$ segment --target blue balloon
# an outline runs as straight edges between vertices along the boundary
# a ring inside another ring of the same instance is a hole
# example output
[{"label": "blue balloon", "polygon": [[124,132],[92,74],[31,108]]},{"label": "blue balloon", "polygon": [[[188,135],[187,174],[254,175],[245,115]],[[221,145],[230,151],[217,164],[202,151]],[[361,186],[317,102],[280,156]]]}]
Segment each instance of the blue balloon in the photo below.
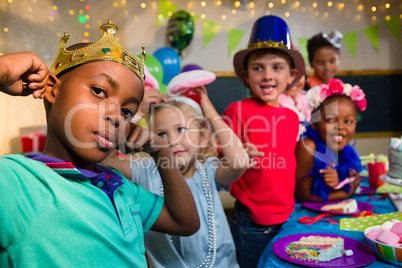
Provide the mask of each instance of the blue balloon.
[{"label": "blue balloon", "polygon": [[176,76],[180,73],[180,66],[181,64],[179,55],[173,48],[167,47],[163,47],[161,48],[160,48],[154,52],[153,56],[156,57],[161,64],[163,69],[163,84],[168,85],[171,79]]}]

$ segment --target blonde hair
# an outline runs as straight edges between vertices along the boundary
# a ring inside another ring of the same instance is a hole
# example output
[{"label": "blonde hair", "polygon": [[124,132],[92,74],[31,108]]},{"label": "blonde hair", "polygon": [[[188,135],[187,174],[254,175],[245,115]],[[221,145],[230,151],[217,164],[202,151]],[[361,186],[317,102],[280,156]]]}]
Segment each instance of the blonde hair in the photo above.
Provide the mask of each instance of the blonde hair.
[{"label": "blonde hair", "polygon": [[208,135],[209,140],[207,145],[201,148],[197,156],[197,161],[205,162],[207,158],[219,155],[214,145],[216,141],[213,141],[213,137],[210,124],[208,120],[194,108],[188,105],[183,102],[174,100],[170,100],[170,101],[162,103],[157,106],[155,106],[151,109],[149,114],[147,117],[147,122],[148,126],[154,126],[154,118],[156,113],[161,111],[165,109],[170,109],[175,108],[181,111],[186,117],[190,118],[200,131],[202,135]]}]

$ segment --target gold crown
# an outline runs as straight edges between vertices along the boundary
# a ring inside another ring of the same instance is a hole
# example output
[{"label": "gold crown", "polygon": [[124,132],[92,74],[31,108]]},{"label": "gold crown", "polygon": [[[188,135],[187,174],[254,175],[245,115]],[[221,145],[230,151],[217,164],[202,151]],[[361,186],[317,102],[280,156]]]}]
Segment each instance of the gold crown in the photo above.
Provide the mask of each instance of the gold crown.
[{"label": "gold crown", "polygon": [[58,44],[59,51],[51,67],[51,72],[56,75],[72,67],[83,64],[96,61],[111,61],[119,63],[125,66],[134,72],[139,77],[143,84],[145,79],[144,72],[144,62],[146,54],[144,45],[141,46],[142,60],[132,54],[114,40],[113,35],[118,31],[118,27],[110,19],[104,24],[99,27],[103,32],[103,37],[98,41],[92,44],[82,48],[74,50],[66,50],[65,48],[66,44],[70,37],[70,34],[66,32],[60,40]]}]

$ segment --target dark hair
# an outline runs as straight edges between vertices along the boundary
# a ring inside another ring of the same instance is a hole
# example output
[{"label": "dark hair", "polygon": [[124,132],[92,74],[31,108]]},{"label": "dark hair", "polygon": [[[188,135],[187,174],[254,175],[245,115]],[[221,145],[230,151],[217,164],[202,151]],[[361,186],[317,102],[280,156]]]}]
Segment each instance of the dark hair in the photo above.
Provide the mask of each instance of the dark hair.
[{"label": "dark hair", "polygon": [[279,49],[271,48],[265,48],[263,49],[258,49],[248,54],[245,59],[244,64],[245,69],[247,69],[249,59],[252,57],[256,59],[260,58],[268,54],[276,55],[285,59],[289,65],[290,69],[296,68],[293,66],[295,66],[293,60],[289,54]]},{"label": "dark hair", "polygon": [[329,47],[335,50],[335,51],[339,56],[340,52],[340,49],[334,46],[325,38],[324,38],[322,33],[320,33],[315,35],[310,39],[309,39],[307,44],[308,56],[310,64],[312,63],[316,51],[324,47]]},{"label": "dark hair", "polygon": [[326,104],[333,99],[338,98],[340,98],[348,100],[353,103],[354,106],[356,110],[356,115],[359,111],[354,101],[352,101],[350,97],[346,95],[335,94],[328,97],[315,109],[311,112],[311,122],[317,122],[322,120],[315,120],[313,119],[314,115],[320,115],[320,111],[322,107],[326,105]]}]

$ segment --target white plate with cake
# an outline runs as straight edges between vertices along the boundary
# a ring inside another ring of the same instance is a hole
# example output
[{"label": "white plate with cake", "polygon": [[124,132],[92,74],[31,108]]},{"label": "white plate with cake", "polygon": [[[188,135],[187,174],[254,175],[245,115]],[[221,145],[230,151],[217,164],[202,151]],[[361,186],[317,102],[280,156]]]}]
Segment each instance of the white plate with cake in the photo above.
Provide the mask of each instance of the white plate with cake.
[{"label": "white plate with cake", "polygon": [[305,233],[301,234],[295,234],[282,238],[275,242],[272,249],[275,255],[280,258],[289,262],[301,265],[315,267],[357,267],[367,265],[375,261],[376,257],[370,246],[354,239],[339,235],[319,233]]},{"label": "white plate with cake", "polygon": [[374,207],[370,204],[365,202],[357,201],[354,199],[348,199],[344,200],[330,201],[324,203],[310,202],[302,203],[302,206],[317,211],[329,213],[341,215],[353,215],[362,213],[364,211],[372,211]]}]

